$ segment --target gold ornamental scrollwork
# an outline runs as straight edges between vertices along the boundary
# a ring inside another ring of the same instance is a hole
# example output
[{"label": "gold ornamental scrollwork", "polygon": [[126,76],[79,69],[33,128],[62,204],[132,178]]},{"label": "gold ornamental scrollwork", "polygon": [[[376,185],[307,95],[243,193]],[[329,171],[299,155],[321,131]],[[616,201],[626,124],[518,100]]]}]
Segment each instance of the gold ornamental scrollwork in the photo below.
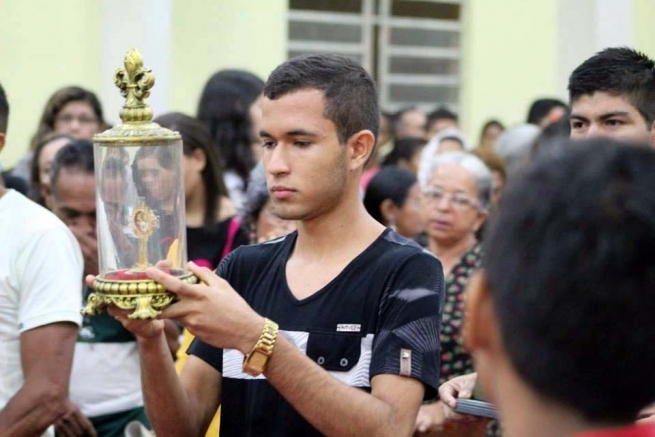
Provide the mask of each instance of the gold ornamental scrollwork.
[{"label": "gold ornamental scrollwork", "polygon": [[120,112],[120,118],[125,123],[132,123],[149,122],[153,116],[152,109],[143,101],[150,95],[150,89],[154,86],[155,78],[151,70],[144,67],[143,59],[140,53],[135,49],[130,49],[127,54],[124,61],[124,68],[119,68],[114,75],[114,82],[121,92],[122,96],[126,98],[125,104]]},{"label": "gold ornamental scrollwork", "polygon": [[[96,292],[89,294],[85,308],[80,312],[84,315],[94,316],[101,312],[106,305],[113,305],[124,310],[136,310],[127,318],[144,320],[156,318],[162,310],[176,300],[176,295],[165,291],[161,285],[152,280],[118,281],[109,281],[96,277],[93,287]],[[188,273],[178,278],[184,282],[190,284],[195,284],[199,281],[193,274]]]}]

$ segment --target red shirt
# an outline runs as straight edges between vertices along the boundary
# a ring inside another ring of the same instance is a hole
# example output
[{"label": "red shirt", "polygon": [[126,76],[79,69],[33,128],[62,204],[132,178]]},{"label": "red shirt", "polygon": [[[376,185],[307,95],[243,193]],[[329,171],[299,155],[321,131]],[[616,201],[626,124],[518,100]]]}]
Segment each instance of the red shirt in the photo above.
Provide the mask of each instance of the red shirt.
[{"label": "red shirt", "polygon": [[655,425],[641,425],[637,426],[634,425],[626,427],[592,431],[576,435],[573,437],[655,437]]}]

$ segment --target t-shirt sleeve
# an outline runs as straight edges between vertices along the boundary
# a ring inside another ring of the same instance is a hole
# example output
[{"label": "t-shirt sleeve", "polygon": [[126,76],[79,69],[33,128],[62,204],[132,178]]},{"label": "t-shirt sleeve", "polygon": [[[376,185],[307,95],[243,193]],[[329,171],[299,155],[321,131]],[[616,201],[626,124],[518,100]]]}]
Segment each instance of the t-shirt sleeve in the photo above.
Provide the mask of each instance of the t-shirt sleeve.
[{"label": "t-shirt sleeve", "polygon": [[425,399],[435,398],[438,389],[440,350],[440,339],[439,335],[444,298],[444,281],[442,265],[437,258],[426,252],[412,256],[398,267],[380,305],[377,330],[373,347],[370,377],[381,374],[393,374],[415,378],[425,384]]},{"label": "t-shirt sleeve", "polygon": [[71,232],[63,225],[36,233],[28,239],[18,255],[14,268],[17,274],[20,293],[20,306],[18,319],[20,333],[45,325],[59,322],[70,322],[80,325],[82,320],[80,313],[82,301],[83,275],[83,260],[79,246]]},{"label": "t-shirt sleeve", "polygon": [[[222,372],[223,356],[223,350],[210,345],[195,337],[191,344],[187,350],[187,354],[196,356],[206,362],[220,372]],[[229,282],[229,275],[230,267],[234,260],[236,251],[232,251],[223,259],[216,270],[216,274]]]}]

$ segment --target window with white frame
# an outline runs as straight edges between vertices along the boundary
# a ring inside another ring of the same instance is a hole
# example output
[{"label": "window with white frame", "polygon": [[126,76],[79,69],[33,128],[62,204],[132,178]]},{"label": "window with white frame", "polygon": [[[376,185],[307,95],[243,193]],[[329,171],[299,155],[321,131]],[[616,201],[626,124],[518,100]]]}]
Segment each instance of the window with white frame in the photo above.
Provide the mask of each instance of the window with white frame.
[{"label": "window with white frame", "polygon": [[309,53],[336,53],[346,55],[360,62],[374,78],[378,84],[381,105],[384,110],[394,111],[402,107],[416,106],[428,112],[441,105],[456,110],[458,106],[460,53],[460,22],[461,0],[290,0],[288,57]]}]

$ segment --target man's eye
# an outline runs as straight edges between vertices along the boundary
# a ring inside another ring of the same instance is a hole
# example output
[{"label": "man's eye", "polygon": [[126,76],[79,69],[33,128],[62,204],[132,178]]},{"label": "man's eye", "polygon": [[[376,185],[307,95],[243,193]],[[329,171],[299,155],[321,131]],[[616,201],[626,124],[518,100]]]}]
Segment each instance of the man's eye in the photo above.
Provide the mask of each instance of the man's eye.
[{"label": "man's eye", "polygon": [[262,147],[266,148],[270,148],[274,147],[274,142],[272,141],[268,141],[264,140],[266,141],[262,141]]},{"label": "man's eye", "polygon": [[609,126],[619,126],[624,124],[623,121],[615,119],[609,119],[611,120],[607,120],[606,123]]},{"label": "man's eye", "polygon": [[310,145],[312,143],[308,141],[295,141],[294,144],[295,145],[299,147],[306,147]]},{"label": "man's eye", "polygon": [[575,121],[571,122],[571,128],[574,129],[581,129],[583,127],[583,123],[579,121]]}]

